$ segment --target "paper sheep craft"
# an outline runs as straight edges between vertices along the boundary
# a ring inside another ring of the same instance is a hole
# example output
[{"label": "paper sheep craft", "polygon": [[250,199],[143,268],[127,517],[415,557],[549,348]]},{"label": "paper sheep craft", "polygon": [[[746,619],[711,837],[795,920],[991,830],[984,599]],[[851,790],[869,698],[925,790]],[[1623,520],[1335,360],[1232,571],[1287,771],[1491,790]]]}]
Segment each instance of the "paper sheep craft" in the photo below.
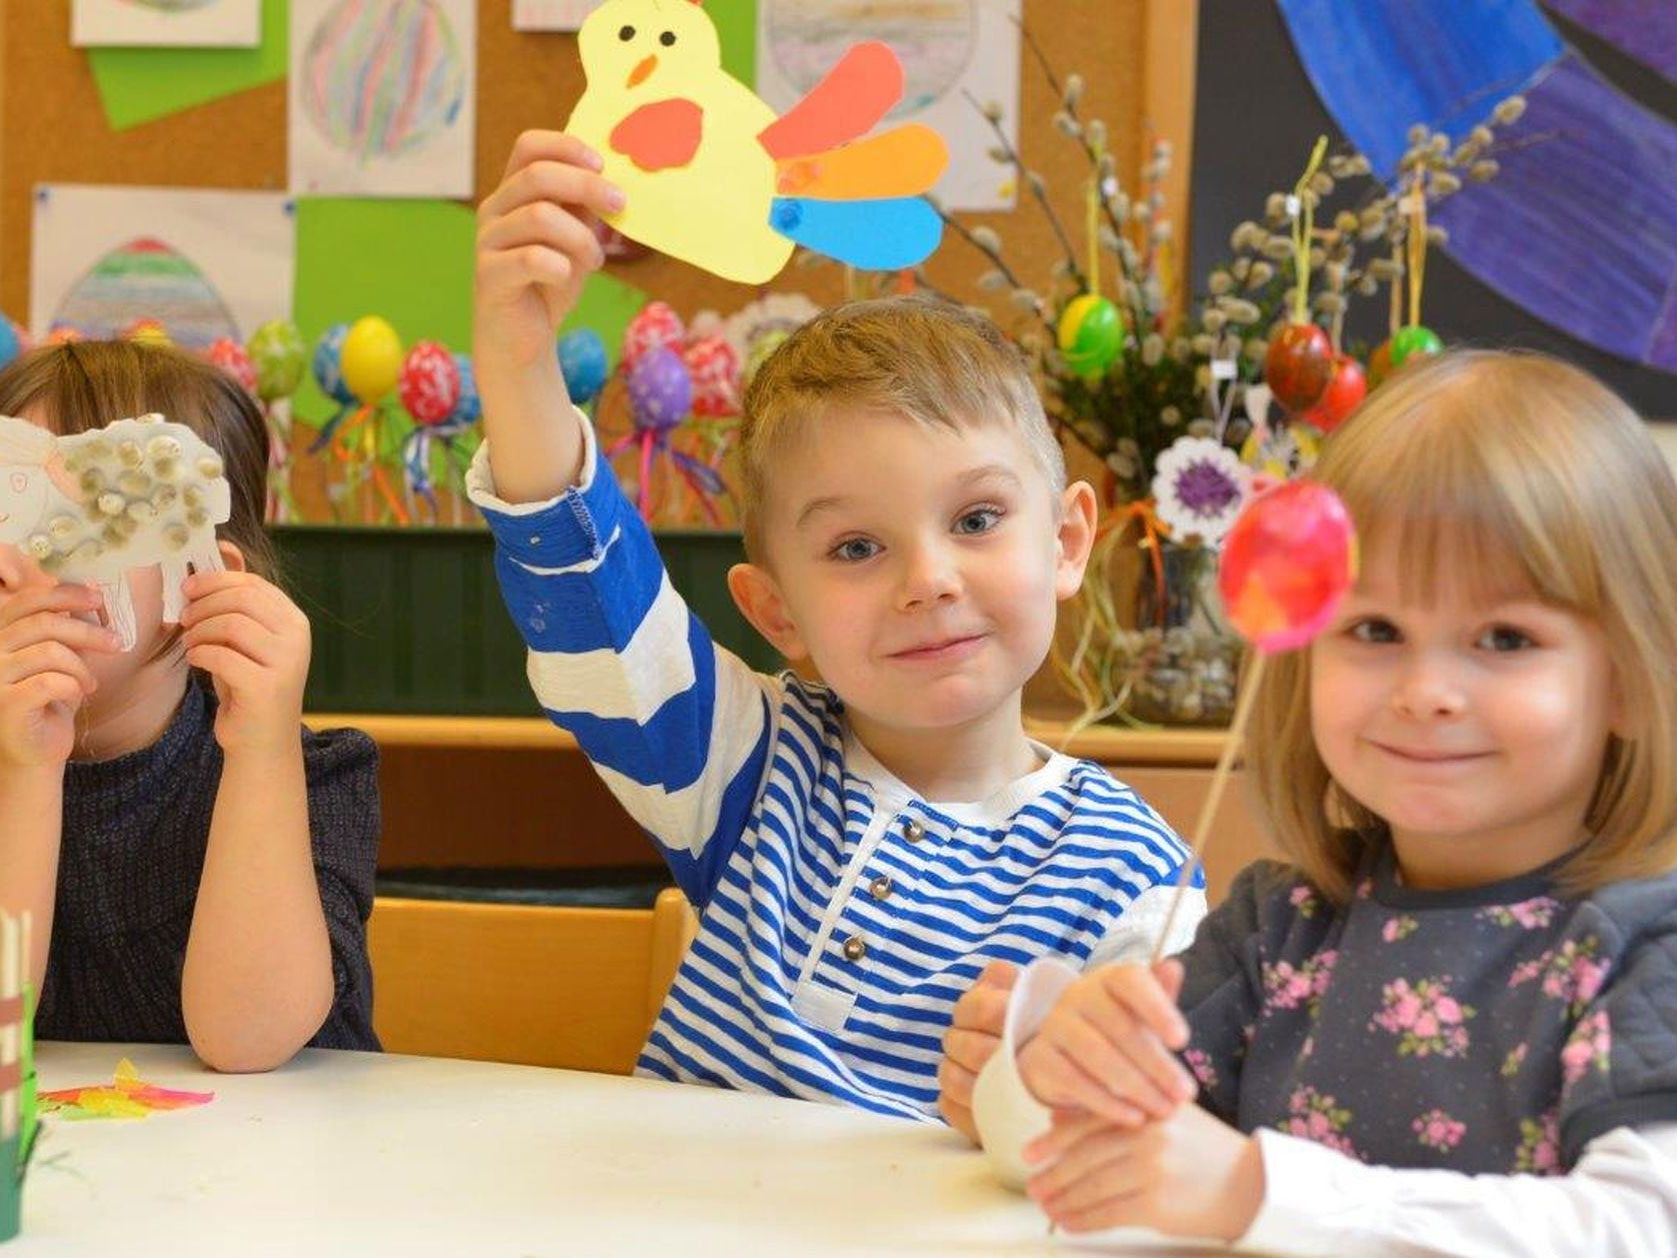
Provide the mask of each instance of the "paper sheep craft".
[{"label": "paper sheep craft", "polygon": [[214,528],[230,519],[231,499],[220,456],[192,429],[152,413],[61,438],[25,420],[0,415],[0,543],[12,545],[60,580],[99,587],[111,628],[121,637],[123,650],[132,649],[138,639],[128,574],[155,564],[162,570],[163,623],[177,624],[185,601],[180,587],[191,572],[223,570]]}]

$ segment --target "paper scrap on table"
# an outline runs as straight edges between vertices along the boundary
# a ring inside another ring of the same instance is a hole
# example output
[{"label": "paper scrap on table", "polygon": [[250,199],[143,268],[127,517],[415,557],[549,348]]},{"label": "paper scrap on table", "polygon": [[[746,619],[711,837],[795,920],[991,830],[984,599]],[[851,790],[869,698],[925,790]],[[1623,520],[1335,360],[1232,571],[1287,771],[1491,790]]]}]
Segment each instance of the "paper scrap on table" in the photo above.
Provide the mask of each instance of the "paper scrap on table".
[{"label": "paper scrap on table", "polygon": [[780,271],[798,244],[864,269],[896,270],[919,264],[941,241],[942,221],[924,197],[948,165],[948,151],[939,133],[915,123],[867,136],[903,96],[904,74],[896,55],[882,42],[857,43],[794,108],[781,115],[722,67],[717,29],[700,5],[666,6],[650,0],[607,0],[581,27],[579,46],[588,85],[566,127],[605,159],[604,175],[625,189],[627,208],[607,220],[624,236],[734,281],[764,284]]},{"label": "paper scrap on table", "polygon": [[216,1097],[214,1092],[196,1092],[161,1088],[142,1080],[130,1059],[124,1058],[117,1065],[111,1085],[95,1085],[40,1092],[40,1112],[71,1120],[118,1118],[145,1118],[153,1112],[188,1108],[208,1103]]}]

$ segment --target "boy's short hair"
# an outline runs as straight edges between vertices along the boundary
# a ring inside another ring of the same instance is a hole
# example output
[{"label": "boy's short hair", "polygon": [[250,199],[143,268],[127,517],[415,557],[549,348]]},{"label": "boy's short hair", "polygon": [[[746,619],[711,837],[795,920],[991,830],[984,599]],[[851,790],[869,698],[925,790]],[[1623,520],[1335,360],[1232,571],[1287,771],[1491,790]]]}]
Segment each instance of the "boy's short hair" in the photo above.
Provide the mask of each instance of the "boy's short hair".
[{"label": "boy's short hair", "polygon": [[796,330],[758,369],[745,393],[740,438],[741,495],[740,513],[748,554],[759,563],[764,555],[763,515],[774,464],[800,430],[832,408],[893,412],[925,425],[956,429],[966,425],[1002,422],[1017,426],[1056,497],[1067,481],[1063,453],[1048,420],[1025,355],[989,318],[949,302],[920,296],[904,296],[848,303],[823,313]]}]

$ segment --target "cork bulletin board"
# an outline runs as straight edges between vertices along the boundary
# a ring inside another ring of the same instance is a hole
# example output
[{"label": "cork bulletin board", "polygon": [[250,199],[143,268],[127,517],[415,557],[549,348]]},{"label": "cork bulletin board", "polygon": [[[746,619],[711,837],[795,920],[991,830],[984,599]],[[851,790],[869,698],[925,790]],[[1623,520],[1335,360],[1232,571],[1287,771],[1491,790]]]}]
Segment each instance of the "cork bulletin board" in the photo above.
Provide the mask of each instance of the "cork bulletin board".
[{"label": "cork bulletin board", "polygon": [[[0,307],[22,321],[27,315],[32,191],[38,183],[123,184],[279,190],[286,186],[286,89],[283,80],[117,131],[108,124],[86,52],[69,46],[70,0],[12,0],[0,7],[0,103],[5,123],[0,155]],[[1183,59],[1177,34],[1196,6],[1179,0],[1023,0],[1024,20],[1060,76],[1078,70],[1088,82],[1082,112],[1106,119],[1121,176],[1133,182],[1151,122],[1155,133],[1179,130],[1179,180],[1185,188],[1186,125],[1169,114],[1191,85],[1180,82],[1184,60],[1191,78],[1192,50]],[[480,0],[479,13],[475,177],[475,199],[494,189],[513,141],[524,128],[561,126],[584,84],[573,35],[512,30],[509,0]],[[1051,126],[1057,100],[1028,52],[1021,73],[1020,145],[1028,165],[1042,172],[1064,216],[1074,223],[1085,165],[1077,147]],[[729,314],[756,294],[668,259],[655,257],[613,267],[622,280],[689,315],[705,307]],[[966,216],[968,223],[986,222],[1002,235],[1011,265],[1028,282],[1043,286],[1062,251],[1043,217],[1026,198],[1014,212]],[[963,242],[950,240],[927,267],[933,284],[964,300],[982,300],[974,283],[986,264]],[[821,304],[843,297],[843,276],[838,267],[788,268],[772,287],[805,292]],[[469,258],[438,263],[441,279],[469,304]],[[344,319],[364,313],[354,291],[342,296]],[[404,337],[437,333],[398,327]]]}]

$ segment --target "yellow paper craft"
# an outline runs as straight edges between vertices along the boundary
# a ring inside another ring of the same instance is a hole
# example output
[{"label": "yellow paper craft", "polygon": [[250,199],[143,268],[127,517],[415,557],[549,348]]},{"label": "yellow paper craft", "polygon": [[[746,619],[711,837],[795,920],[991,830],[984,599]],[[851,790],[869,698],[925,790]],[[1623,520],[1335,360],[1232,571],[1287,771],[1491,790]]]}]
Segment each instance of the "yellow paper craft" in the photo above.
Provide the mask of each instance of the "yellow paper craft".
[{"label": "yellow paper craft", "polygon": [[605,176],[626,191],[627,208],[607,221],[626,237],[735,281],[765,283],[783,268],[796,242],[867,270],[914,266],[932,252],[941,239],[942,221],[920,194],[931,188],[948,164],[947,148],[935,131],[914,124],[862,139],[903,96],[903,68],[888,47],[876,42],[856,45],[784,118],[723,68],[716,28],[698,0],[606,0],[582,25],[578,43],[588,86],[569,120],[568,130],[603,155]]}]

